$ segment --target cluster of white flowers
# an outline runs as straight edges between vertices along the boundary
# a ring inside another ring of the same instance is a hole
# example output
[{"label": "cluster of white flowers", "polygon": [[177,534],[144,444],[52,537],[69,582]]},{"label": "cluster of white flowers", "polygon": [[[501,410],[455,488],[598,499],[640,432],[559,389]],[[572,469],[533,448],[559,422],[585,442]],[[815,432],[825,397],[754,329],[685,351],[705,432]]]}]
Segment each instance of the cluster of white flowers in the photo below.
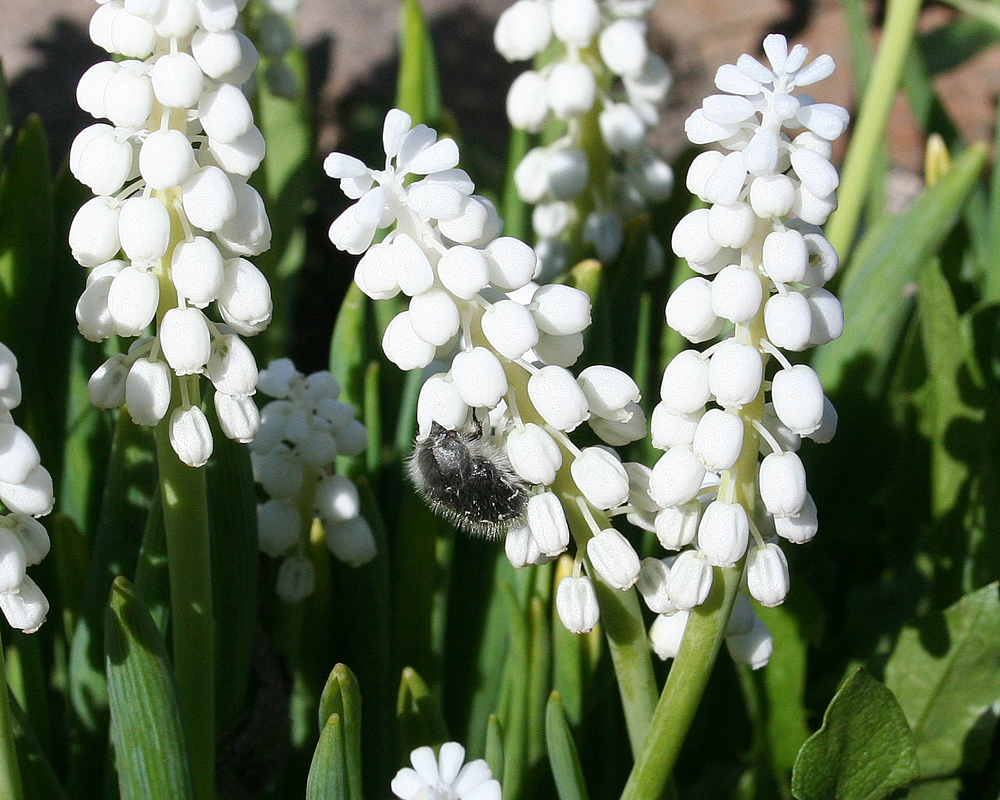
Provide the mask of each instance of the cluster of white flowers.
[{"label": "cluster of white flowers", "polygon": [[[763,42],[770,70],[748,55],[718,70],[715,83],[726,94],[711,96],[685,123],[690,140],[700,144],[716,142],[729,153],[706,151],[693,160],[686,186],[710,206],[689,212],[674,229],[672,247],[699,275],[682,283],[667,302],[666,322],[693,343],[705,342],[729,327],[731,335],[703,351],[683,350],[667,366],[650,426],[654,446],[665,451],[648,475],[648,493],[656,505],[654,514],[635,515],[676,558],[644,562],[639,588],[651,609],[666,616],[656,621],[652,634],[659,652],[669,654],[686,621],[684,612],[704,602],[711,588],[714,566],[733,567],[746,558],[746,591],[766,607],[782,603],[789,588],[787,561],[774,535],[798,544],[810,540],[817,531],[816,507],[806,489],[806,475],[797,452],[802,436],[824,443],[834,435],[837,417],[811,367],[791,364],[780,349],[798,351],[836,339],[843,329],[843,308],[823,286],[835,273],[839,259],[819,228],[836,205],[837,172],[830,162],[833,141],[846,129],[847,111],[791,92],[830,76],[835,63],[824,54],[806,66],[807,49],[798,44],[789,51],[784,36],[770,35]],[[771,642],[765,628],[751,619],[746,607],[733,617],[730,648],[738,658],[758,666],[766,662]],[[766,371],[772,356],[778,367],[768,380]],[[793,139],[782,129],[802,130]]]},{"label": "cluster of white flowers", "polygon": [[[560,46],[554,58],[539,69],[525,71],[513,82],[507,97],[507,114],[513,127],[537,134],[553,118],[565,123],[565,133],[549,144],[533,148],[514,171],[515,184],[522,199],[534,205],[533,224],[546,276],[565,270],[567,254],[566,238],[572,230],[594,246],[599,259],[606,263],[620,253],[625,224],[652,201],[664,199],[674,186],[670,166],[644,144],[647,132],[658,123],[657,105],[666,97],[672,78],[666,62],[648,50],[645,19],[655,0],[519,0],[502,14],[495,30],[495,47],[509,62],[530,59],[547,49],[554,39]],[[663,264],[662,248],[652,236],[648,242],[647,270],[654,274]],[[587,130],[596,123],[600,135]]]},{"label": "cluster of white flowers", "polygon": [[277,96],[290,99],[296,96],[301,89],[295,73],[285,58],[295,43],[295,34],[293,28],[293,21],[302,0],[266,0],[266,10],[256,21],[255,39],[264,58],[263,76],[271,92]]},{"label": "cluster of white flowers", "polygon": [[[624,589],[638,580],[639,559],[629,542],[613,528],[599,529],[591,509],[609,510],[624,506],[642,485],[642,465],[623,464],[611,450],[597,445],[580,450],[566,436],[586,420],[602,440],[615,447],[644,437],[646,424],[635,382],[619,369],[592,365],[576,377],[568,370],[583,350],[582,333],[590,323],[590,300],[583,291],[564,285],[537,286],[531,282],[538,265],[535,251],[518,239],[497,236],[501,223],[491,202],[477,195],[468,174],[457,168],[458,150],[452,139],[437,140],[435,131],[422,124],[411,128],[411,118],[397,109],[386,116],[383,134],[386,169],[372,170],[353,157],[333,152],[325,162],[326,173],[340,180],[344,193],[357,201],[332,223],[329,236],[336,246],[351,253],[366,253],[356,267],[355,281],[372,299],[387,299],[402,293],[410,297],[408,307],[389,322],[382,341],[383,351],[401,370],[423,369],[439,361],[421,388],[417,408],[420,437],[431,435],[433,423],[448,431],[462,431],[475,420],[490,427],[489,456],[527,492],[523,520],[506,531],[505,552],[516,567],[552,559],[567,549],[571,535],[561,501],[550,489],[566,462],[595,535],[585,545],[593,566],[612,584]],[[379,228],[392,228],[380,244],[370,244]],[[449,516],[460,519],[463,509],[455,507]],[[451,493],[461,502],[461,485]],[[406,184],[407,175],[425,176]]]},{"label": "cluster of white flowers", "polygon": [[431,746],[423,746],[411,751],[410,758],[411,766],[400,769],[391,781],[391,790],[399,800],[502,800],[501,787],[485,760],[478,759],[465,764],[465,748],[457,742],[442,743],[437,758]]},{"label": "cluster of white flowers", "polygon": [[41,464],[38,450],[25,431],[14,423],[11,413],[21,402],[21,387],[15,355],[0,342],[0,500],[9,512],[0,516],[0,607],[10,625],[27,633],[35,632],[45,620],[49,607],[47,599],[39,587],[26,573],[27,566],[38,564],[49,552],[50,542],[45,527],[34,518],[50,513],[54,503],[52,477]]},{"label": "cluster of white flowers", "polygon": [[358,489],[349,478],[333,473],[336,456],[355,456],[364,452],[367,436],[363,424],[354,418],[354,407],[338,399],[341,387],[329,371],[320,371],[307,376],[297,371],[289,358],[272,361],[260,374],[259,391],[276,398],[262,409],[259,433],[250,446],[254,477],[269,499],[258,507],[258,541],[260,550],[272,557],[283,559],[277,574],[277,593],[286,602],[296,602],[313,594],[316,570],[308,554],[308,537],[315,517],[321,521],[328,547],[336,557],[354,567],[369,562],[376,554],[375,542],[367,521],[361,516]]},{"label": "cluster of white flowers", "polygon": [[[254,72],[258,57],[250,40],[234,28],[244,0],[107,0],[100,4],[89,25],[92,40],[108,52],[125,58],[98,63],[83,74],[76,94],[86,112],[110,122],[91,125],[77,136],[70,151],[70,171],[97,195],[81,207],[70,229],[70,244],[75,260],[92,270],[76,311],[80,331],[90,340],[141,336],[158,317],[155,335],[137,340],[125,355],[115,355],[97,370],[89,383],[92,403],[106,409],[126,404],[135,423],[148,426],[159,424],[170,408],[174,375],[181,402],[169,416],[170,441],[182,461],[193,466],[204,464],[212,450],[210,426],[197,403],[200,373],[208,376],[215,388],[215,408],[224,433],[239,442],[252,440],[260,418],[251,396],[258,376],[254,357],[240,338],[263,331],[271,317],[271,295],[265,276],[246,258],[269,248],[270,228],[261,197],[246,181],[263,159],[265,144],[241,86]],[[211,321],[202,310],[214,302],[225,325]]]}]

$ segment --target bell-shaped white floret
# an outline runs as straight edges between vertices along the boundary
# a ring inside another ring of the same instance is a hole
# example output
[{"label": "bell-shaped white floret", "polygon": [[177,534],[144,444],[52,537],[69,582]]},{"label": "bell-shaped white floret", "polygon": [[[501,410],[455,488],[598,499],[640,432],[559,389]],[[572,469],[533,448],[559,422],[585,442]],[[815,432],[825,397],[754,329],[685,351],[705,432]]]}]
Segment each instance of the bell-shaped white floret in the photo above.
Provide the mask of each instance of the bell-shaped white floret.
[{"label": "bell-shaped white floret", "polygon": [[520,429],[514,429],[507,435],[506,442],[507,457],[514,471],[529,484],[549,485],[554,481],[557,473],[562,464],[562,453],[557,443],[542,427],[533,423],[527,423]]},{"label": "bell-shaped white floret", "polygon": [[159,339],[164,358],[177,375],[197,374],[203,371],[211,355],[211,338],[206,318],[200,310],[193,308],[174,308],[168,310],[164,315],[159,327]]},{"label": "bell-shaped white floret", "polygon": [[599,608],[594,588],[590,579],[584,576],[566,576],[560,580],[556,592],[556,610],[562,623],[570,632],[580,634],[587,633],[595,627],[599,620]]},{"label": "bell-shaped white floret", "polygon": [[152,189],[160,191],[183,185],[194,172],[196,167],[193,150],[190,142],[184,134],[177,130],[151,132],[142,144],[139,151],[139,170],[141,175]]},{"label": "bell-shaped white floret", "polygon": [[194,173],[185,183],[182,190],[182,200],[184,211],[192,225],[203,230],[212,232],[220,230],[237,212],[237,203],[231,182],[219,167],[210,165]]},{"label": "bell-shaped white floret", "polygon": [[392,319],[386,327],[382,340],[382,349],[388,359],[397,366],[404,371],[426,367],[433,360],[436,348],[431,344],[423,340],[414,332],[411,322],[409,312],[401,312]]},{"label": "bell-shaped white floret", "polygon": [[94,267],[113,259],[121,247],[118,231],[119,205],[112,197],[95,197],[82,205],[75,215],[69,231],[69,242],[74,259],[83,266]]},{"label": "bell-shaped white floret", "polygon": [[697,546],[705,555],[710,563],[716,566],[732,567],[742,558],[746,551],[749,539],[749,519],[743,505],[715,500],[705,508],[698,528]]},{"label": "bell-shaped white floret", "polygon": [[138,358],[132,364],[125,382],[125,402],[128,407],[130,417],[137,425],[154,426],[165,416],[168,409],[171,395],[171,376],[169,366],[163,361]]},{"label": "bell-shaped white floret", "polygon": [[654,522],[654,528],[657,538],[663,547],[668,550],[679,550],[694,541],[702,513],[702,504],[696,500],[692,500],[686,503],[673,507],[666,507],[657,513]]},{"label": "bell-shaped white floret", "polygon": [[323,519],[332,522],[340,522],[352,519],[360,514],[360,498],[356,485],[348,478],[341,475],[332,474],[324,477],[316,484],[315,512]]},{"label": "bell-shaped white floret", "polygon": [[159,285],[157,279],[151,272],[141,271],[132,266],[126,266],[113,278],[108,291],[108,312],[114,323],[116,333],[120,336],[130,337],[140,335],[151,323],[155,315],[159,299]]},{"label": "bell-shaped white floret", "polygon": [[154,63],[151,72],[152,88],[158,102],[168,108],[191,108],[196,107],[204,90],[204,76],[194,56],[184,52],[162,54]]},{"label": "bell-shaped white floret", "polygon": [[451,371],[453,381],[463,401],[471,407],[495,408],[508,389],[508,382],[502,365],[495,355],[486,347],[474,347],[474,349],[457,354],[453,361]]},{"label": "bell-shaped white floret", "polygon": [[604,447],[585,447],[570,465],[570,471],[575,483],[588,502],[596,508],[603,510],[614,508],[626,502],[629,495],[629,484],[628,475],[620,460]]},{"label": "bell-shaped white floret", "polygon": [[170,239],[170,220],[168,211],[161,201],[153,197],[134,196],[124,201],[121,207],[118,226],[121,245],[126,255],[131,261],[142,264],[149,264],[157,261],[166,253]]},{"label": "bell-shaped white floret", "polygon": [[223,272],[223,280],[217,300],[219,309],[224,321],[238,333],[245,336],[255,335],[265,328],[270,321],[272,309],[270,289],[266,278],[252,263],[242,258],[236,258],[226,261]]},{"label": "bell-shaped white floret", "polygon": [[569,526],[559,498],[552,492],[547,491],[531,497],[528,502],[526,514],[526,521],[541,551],[545,556],[552,557],[559,555],[567,549],[570,538]]},{"label": "bell-shaped white floret", "polygon": [[786,557],[780,547],[774,543],[767,543],[761,548],[753,548],[748,554],[746,567],[747,587],[751,595],[765,607],[773,607],[781,604],[787,595],[790,583]]},{"label": "bell-shaped white floret", "polygon": [[417,404],[417,415],[418,427],[421,435],[428,435],[434,422],[449,430],[456,430],[467,424],[469,413],[469,406],[463,401],[453,380],[447,375],[439,373],[429,376],[421,387]]},{"label": "bell-shaped white floret", "polygon": [[192,305],[202,309],[216,298],[222,285],[224,264],[222,256],[217,247],[207,237],[197,236],[190,241],[181,241],[175,246],[171,258],[171,277],[179,295],[183,297]]},{"label": "bell-shaped white floret", "polygon": [[182,462],[192,467],[201,467],[208,461],[213,449],[213,438],[207,417],[199,407],[193,406],[186,408],[175,408],[169,418],[169,437],[172,447]]},{"label": "bell-shaped white floret", "polygon": [[677,354],[668,364],[664,372],[660,389],[661,399],[666,409],[675,414],[694,414],[701,410],[712,396],[709,380],[709,361],[693,350],[684,350]]},{"label": "bell-shaped white floret", "polygon": [[544,367],[528,379],[528,395],[535,408],[546,422],[558,429],[568,432],[573,430],[589,416],[589,407],[583,391],[569,371],[559,366],[550,365]]},{"label": "bell-shaped white floret", "polygon": [[217,142],[230,143],[247,133],[253,123],[253,113],[246,97],[236,85],[224,83],[215,91],[203,93],[197,103],[199,118],[207,135]]},{"label": "bell-shaped white floret", "polygon": [[607,583],[618,589],[626,589],[635,584],[639,577],[641,566],[639,558],[629,541],[614,528],[606,528],[587,541],[587,554],[594,568]]},{"label": "bell-shaped white floret", "polygon": [[721,343],[714,351],[709,361],[708,379],[711,391],[720,405],[727,408],[743,406],[753,401],[760,390],[763,374],[763,364],[761,356],[755,347],[729,339]]},{"label": "bell-shaped white floret", "polygon": [[214,403],[220,427],[227,438],[242,443],[247,443],[254,440],[260,427],[260,414],[251,397],[246,395],[228,395],[217,391],[214,395]]}]

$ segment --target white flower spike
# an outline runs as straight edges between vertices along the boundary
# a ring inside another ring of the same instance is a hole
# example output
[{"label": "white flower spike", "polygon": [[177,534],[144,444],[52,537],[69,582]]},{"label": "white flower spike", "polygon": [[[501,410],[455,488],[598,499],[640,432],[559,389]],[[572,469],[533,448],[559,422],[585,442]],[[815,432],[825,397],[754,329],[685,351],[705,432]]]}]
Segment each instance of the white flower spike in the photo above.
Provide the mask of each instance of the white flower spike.
[{"label": "white flower spike", "polygon": [[[95,342],[114,336],[141,336],[155,319],[154,335],[123,357],[116,354],[95,373],[90,385],[93,402],[105,409],[126,402],[133,420],[141,425],[169,424],[171,443],[182,461],[194,467],[205,462],[212,449],[211,435],[197,403],[202,373],[214,384],[216,409],[224,433],[242,442],[253,438],[258,420],[251,399],[256,369],[249,351],[233,344],[233,337],[261,332],[271,317],[271,297],[265,278],[243,257],[259,254],[269,247],[270,229],[261,198],[246,180],[263,158],[264,144],[240,85],[252,74],[258,57],[251,42],[236,29],[237,1],[192,4],[186,0],[141,3],[109,0],[98,7],[90,28],[92,40],[110,54],[129,58],[97,64],[82,76],[77,94],[82,109],[113,124],[96,123],[78,134],[71,149],[71,172],[98,195],[79,210],[71,226],[70,242],[74,258],[92,272],[76,310],[81,334]],[[221,349],[240,352],[241,367],[219,369],[210,356]],[[166,418],[174,384],[178,387],[177,410]],[[209,316],[214,303],[222,323]],[[175,244],[171,230],[184,234]]]},{"label": "white flower spike", "polygon": [[[665,452],[650,474],[649,495],[660,508],[653,521],[662,546],[681,551],[670,573],[668,598],[680,609],[704,602],[713,567],[746,566],[747,592],[766,606],[781,604],[789,588],[788,565],[778,543],[764,540],[761,531],[772,531],[794,543],[808,541],[816,532],[816,512],[797,451],[802,436],[827,442],[835,427],[835,414],[813,370],[805,364],[792,365],[781,350],[798,351],[836,338],[843,330],[843,310],[834,296],[821,287],[836,272],[837,257],[818,227],[836,205],[837,172],[830,162],[831,142],[846,130],[847,111],[794,92],[831,75],[834,61],[824,55],[806,64],[808,52],[801,44],[789,49],[783,36],[769,35],[763,43],[769,67],[747,55],[717,71],[715,83],[722,93],[708,98],[684,125],[692,143],[717,143],[721,149],[696,156],[687,175],[687,187],[709,206],[689,212],[677,225],[672,238],[673,250],[701,275],[682,283],[667,303],[666,322],[693,343],[707,342],[725,331],[725,339],[700,351],[684,350],[667,366],[652,423],[653,444]],[[757,668],[767,662],[773,642],[762,623],[748,624],[726,638],[734,659]],[[659,621],[651,632],[657,652],[666,658],[675,653],[677,623]]]}]

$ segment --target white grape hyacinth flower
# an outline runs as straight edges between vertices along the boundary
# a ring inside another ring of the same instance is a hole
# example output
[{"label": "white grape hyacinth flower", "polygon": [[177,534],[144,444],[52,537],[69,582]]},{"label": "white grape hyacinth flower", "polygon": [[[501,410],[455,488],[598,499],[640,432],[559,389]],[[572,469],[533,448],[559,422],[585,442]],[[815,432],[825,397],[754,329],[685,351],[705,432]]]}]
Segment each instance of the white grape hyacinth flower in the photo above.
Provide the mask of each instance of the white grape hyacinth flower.
[{"label": "white grape hyacinth flower", "polygon": [[[264,141],[241,88],[256,68],[257,53],[249,39],[234,27],[245,0],[164,0],[147,4],[109,0],[99,4],[89,26],[92,40],[110,54],[125,57],[96,64],[82,76],[76,93],[80,107],[99,120],[75,138],[70,153],[70,171],[97,195],[81,207],[71,225],[69,240],[74,259],[91,271],[75,312],[81,333],[91,341],[143,335],[152,325],[153,335],[141,338],[123,355],[114,355],[94,373],[89,386],[92,403],[104,409],[125,405],[139,425],[160,425],[174,400],[178,401],[167,421],[172,446],[184,463],[200,467],[213,451],[209,425],[198,404],[201,374],[213,383],[216,412],[225,435],[243,443],[252,439],[259,421],[252,398],[257,376],[256,362],[241,338],[261,332],[270,321],[272,302],[266,278],[248,259],[269,248],[271,232],[261,197],[246,181],[264,157]],[[219,319],[208,316],[213,304]]]},{"label": "white grape hyacinth flower", "polygon": [[50,606],[46,596],[26,571],[29,566],[37,565],[48,553],[51,544],[46,529],[36,518],[50,513],[54,503],[52,478],[40,461],[38,450],[26,432],[13,421],[11,411],[21,403],[21,386],[15,355],[0,342],[0,499],[7,513],[0,513],[0,608],[11,627],[30,633],[36,632],[45,620]]},{"label": "white grape hyacinth flower", "polygon": [[[661,399],[651,418],[653,445],[665,451],[651,471],[648,494],[659,507],[653,526],[663,546],[681,553],[669,569],[670,597],[675,605],[691,607],[704,599],[702,563],[721,568],[745,564],[745,590],[765,607],[780,604],[789,590],[788,564],[776,538],[800,544],[816,534],[816,512],[797,451],[803,438],[827,442],[836,428],[836,415],[814,371],[806,364],[792,364],[782,351],[799,351],[837,339],[844,327],[841,303],[822,286],[837,272],[838,257],[819,227],[836,206],[837,171],[831,163],[832,143],[849,124],[846,110],[793,92],[831,75],[835,64],[826,54],[807,64],[808,51],[800,44],[789,49],[783,36],[770,34],[763,42],[769,68],[748,55],[718,70],[715,83],[724,94],[711,96],[686,121],[687,136],[696,144],[716,143],[722,148],[697,155],[687,174],[687,187],[708,205],[688,213],[673,230],[672,247],[698,274],[677,287],[666,305],[667,324],[693,343],[708,342],[724,333],[724,339],[701,350],[683,350],[667,365],[661,386]],[[757,667],[766,663],[771,644],[763,624],[747,624],[727,640],[733,657]],[[654,637],[678,628],[661,623]]]},{"label": "white grape hyacinth flower", "polygon": [[[532,220],[546,277],[565,270],[568,239],[573,233],[589,245],[602,263],[614,259],[621,251],[625,226],[650,203],[664,199],[674,187],[671,167],[645,144],[647,134],[659,121],[658,105],[664,101],[673,79],[667,63],[648,49],[646,21],[653,2],[619,3],[590,0],[519,0],[501,14],[494,33],[495,48],[509,61],[532,59],[554,43],[559,46],[552,59],[538,69],[530,69],[515,78],[505,104],[512,127],[537,134],[554,120],[564,123],[565,132],[553,142],[531,149],[515,170],[515,184],[521,199],[536,205]],[[662,246],[649,237],[646,270],[653,275],[663,266]],[[597,123],[596,135],[604,152],[593,164],[585,149],[596,146],[587,130],[595,112]]]},{"label": "white grape hyacinth flower", "polygon": [[401,800],[502,800],[501,785],[493,776],[490,768],[485,760],[479,759],[465,763],[465,748],[457,742],[445,742],[441,746],[437,757],[430,746],[418,747],[409,754],[412,767],[401,768],[391,781],[391,789],[394,795]]},{"label": "white grape hyacinth flower", "polygon": [[[570,286],[538,286],[532,282],[539,266],[535,251],[520,240],[500,235],[501,222],[491,202],[475,194],[472,180],[458,165],[458,147],[397,109],[386,116],[383,132],[385,169],[373,170],[354,157],[334,152],[325,161],[325,170],[355,202],[332,223],[329,237],[338,248],[361,256],[354,275],[359,289],[375,301],[405,295],[409,305],[386,325],[382,351],[398,368],[427,370],[417,403],[418,441],[409,471],[418,489],[435,509],[456,525],[476,535],[505,539],[505,552],[516,567],[547,562],[569,548],[570,533],[564,508],[550,488],[561,472],[576,483],[578,495],[597,534],[599,513],[631,510],[628,471],[609,449],[576,447],[567,435],[586,422],[606,444],[618,446],[644,437],[647,426],[635,381],[619,370],[595,365],[575,376],[569,369],[583,351],[583,333],[592,320],[588,294]],[[623,572],[639,559],[623,536],[615,557],[605,560],[615,567],[611,582],[623,588],[635,581]],[[467,489],[462,465],[488,478]],[[372,244],[378,230],[387,231],[381,243]],[[590,538],[585,530],[578,548]]]},{"label": "white grape hyacinth flower", "polygon": [[260,373],[259,390],[274,399],[262,408],[260,430],[250,446],[254,477],[269,499],[258,507],[258,546],[263,553],[282,560],[277,577],[277,593],[287,603],[301,601],[313,593],[316,572],[308,555],[308,534],[315,518],[321,522],[326,543],[335,557],[354,567],[370,562],[378,552],[371,529],[361,514],[358,487],[347,477],[334,473],[336,456],[358,456],[366,449],[367,433],[351,405],[339,400],[340,385],[329,371],[318,371],[307,376],[297,370],[289,358],[274,360]]}]

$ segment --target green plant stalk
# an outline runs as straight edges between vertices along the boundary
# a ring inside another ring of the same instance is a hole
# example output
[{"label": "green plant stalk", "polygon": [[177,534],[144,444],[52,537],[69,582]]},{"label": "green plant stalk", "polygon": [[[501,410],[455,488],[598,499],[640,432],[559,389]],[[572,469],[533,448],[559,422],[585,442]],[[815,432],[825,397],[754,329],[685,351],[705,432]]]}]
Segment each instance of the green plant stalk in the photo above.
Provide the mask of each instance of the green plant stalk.
[{"label": "green plant stalk", "polygon": [[[588,572],[595,585],[600,613],[601,627],[605,634],[611,655],[626,722],[632,753],[635,758],[641,752],[650,726],[658,693],[646,631],[635,590],[620,591],[607,584],[588,562]],[[561,499],[571,532],[579,552],[586,554],[586,543],[593,535],[577,501],[582,497],[570,474],[569,467],[574,454],[564,451],[564,461],[551,488]],[[518,399],[518,408],[523,421],[545,426],[545,422],[530,403],[527,388],[528,374],[512,362],[504,361],[510,389]],[[611,526],[605,514],[597,509],[591,509],[593,518],[602,529]]]},{"label": "green plant stalk", "polygon": [[154,428],[160,488],[163,507],[169,568],[173,651],[172,655],[179,699],[197,795],[204,800],[214,797],[215,736],[214,681],[214,629],[206,484],[204,471],[182,464],[169,442],[168,422],[171,412],[180,404],[179,391],[175,387],[167,416]]},{"label": "green plant stalk", "polygon": [[620,800],[653,800],[665,796],[672,771],[703,694],[724,636],[729,617],[741,580],[742,566],[730,568],[716,568],[712,591],[708,599],[691,612],[682,643],[653,716],[650,732],[643,749],[634,766]]},{"label": "green plant stalk", "polygon": [[913,40],[918,15],[921,5],[920,0],[894,0],[889,4],[880,46],[860,108],[842,171],[839,194],[839,207],[831,216],[826,229],[827,238],[845,262],[851,249],[860,217],[871,187],[870,180],[874,164],[884,144],[884,136],[892,106],[900,83],[904,65]]},{"label": "green plant stalk", "polygon": [[[160,493],[162,502],[169,572],[173,661],[177,690],[196,794],[200,800],[212,800],[215,787],[215,672],[214,665],[215,627],[213,609],[207,487],[204,470],[181,463],[170,442],[169,421],[174,410],[182,405],[181,378],[173,375],[170,404],[164,418],[154,427],[154,434]],[[178,305],[176,290],[166,266],[157,271],[159,285],[159,304],[155,322],[158,331],[166,311]],[[171,213],[171,242],[161,264],[169,264],[175,247],[184,237],[173,203],[176,190],[156,194]],[[200,392],[196,380],[188,383],[188,398],[191,405],[200,405]]]},{"label": "green plant stalk", "polygon": [[0,640],[0,800],[23,800],[23,790],[15,743],[6,676],[6,667],[2,642]]}]

